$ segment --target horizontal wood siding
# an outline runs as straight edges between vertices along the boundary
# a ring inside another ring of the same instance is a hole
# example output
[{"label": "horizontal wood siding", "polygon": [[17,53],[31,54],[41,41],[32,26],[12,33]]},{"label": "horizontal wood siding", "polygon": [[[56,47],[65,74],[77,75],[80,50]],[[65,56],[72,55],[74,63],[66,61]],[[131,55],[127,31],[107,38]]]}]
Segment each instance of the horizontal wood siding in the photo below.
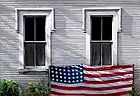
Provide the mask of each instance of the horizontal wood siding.
[{"label": "horizontal wood siding", "polygon": [[58,64],[56,65],[64,64],[62,65],[86,63],[85,62],[86,58],[85,43],[86,34],[82,32],[82,14],[83,16],[82,10],[83,8],[94,7],[122,7],[122,24],[123,32],[119,33],[118,34],[118,62],[120,65],[125,64],[135,64],[135,81],[136,85],[140,88],[140,53],[140,1],[138,0],[0,0],[0,78],[1,80],[6,79],[13,79],[18,81],[21,85],[25,85],[28,82],[37,82],[41,80],[45,80],[47,79],[47,75],[39,72],[37,73],[35,72],[31,73],[21,74],[18,72],[19,60],[19,53],[22,49],[23,48],[19,48],[20,39],[18,38],[20,34],[18,34],[15,30],[15,8],[55,8],[55,22],[56,30],[52,35],[52,64]]}]

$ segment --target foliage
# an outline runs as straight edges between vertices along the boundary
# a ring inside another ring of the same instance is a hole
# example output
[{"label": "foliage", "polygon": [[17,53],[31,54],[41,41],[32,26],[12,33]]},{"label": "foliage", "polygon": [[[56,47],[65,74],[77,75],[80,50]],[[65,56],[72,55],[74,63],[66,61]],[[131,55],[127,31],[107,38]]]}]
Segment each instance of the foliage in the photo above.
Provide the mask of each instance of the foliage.
[{"label": "foliage", "polygon": [[5,80],[1,82],[0,85],[0,96],[21,96],[21,90],[17,82],[13,80]]},{"label": "foliage", "polygon": [[38,84],[33,83],[29,83],[25,90],[25,95],[28,96],[48,96],[50,89],[50,84],[48,83],[41,82],[43,83],[36,83]]},{"label": "foliage", "polygon": [[131,94],[127,94],[126,96],[140,96],[140,94],[139,94],[137,89],[134,85],[132,88],[132,90]]},{"label": "foliage", "polygon": [[137,96],[138,92],[137,88],[134,86],[132,88],[132,94],[131,92],[132,96]]}]

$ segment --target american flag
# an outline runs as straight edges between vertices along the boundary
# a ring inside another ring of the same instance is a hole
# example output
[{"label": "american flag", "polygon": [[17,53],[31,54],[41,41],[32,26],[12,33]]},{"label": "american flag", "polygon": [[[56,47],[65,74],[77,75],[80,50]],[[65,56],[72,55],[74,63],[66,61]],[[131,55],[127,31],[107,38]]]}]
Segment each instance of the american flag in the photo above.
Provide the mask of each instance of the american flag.
[{"label": "american flag", "polygon": [[50,66],[51,88],[51,94],[53,94],[59,96],[99,96],[123,96],[123,95],[131,92],[133,84],[133,63],[132,65],[114,66],[108,66],[94,67],[83,65],[85,66],[80,65],[66,66]]}]

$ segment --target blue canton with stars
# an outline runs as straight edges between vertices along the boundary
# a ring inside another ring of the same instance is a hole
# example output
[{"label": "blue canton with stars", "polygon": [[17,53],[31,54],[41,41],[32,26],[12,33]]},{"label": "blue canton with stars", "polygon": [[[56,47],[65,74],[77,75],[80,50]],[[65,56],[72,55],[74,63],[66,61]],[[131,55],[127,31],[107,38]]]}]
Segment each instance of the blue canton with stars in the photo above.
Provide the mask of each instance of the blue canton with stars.
[{"label": "blue canton with stars", "polygon": [[83,66],[81,65],[74,65],[72,66],[65,66],[61,67],[57,66],[50,66],[50,75],[51,81],[55,82],[66,83],[68,84],[81,83],[83,82],[83,77],[84,79],[83,74]]}]

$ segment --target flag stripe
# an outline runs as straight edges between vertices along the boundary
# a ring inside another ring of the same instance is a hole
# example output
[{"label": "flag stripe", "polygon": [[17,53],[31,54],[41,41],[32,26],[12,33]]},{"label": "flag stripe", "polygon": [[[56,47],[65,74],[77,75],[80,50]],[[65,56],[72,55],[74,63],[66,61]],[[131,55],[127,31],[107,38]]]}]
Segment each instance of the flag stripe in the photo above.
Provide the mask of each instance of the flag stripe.
[{"label": "flag stripe", "polygon": [[132,81],[134,79],[132,78],[123,78],[121,79],[111,80],[109,80],[105,81],[107,80],[103,81],[105,80],[99,81],[92,81],[84,80],[84,83],[89,84],[103,84],[112,83],[119,82],[128,81]]},{"label": "flag stripe", "polygon": [[92,81],[96,81],[109,80],[113,80],[125,78],[133,78],[133,74],[125,74],[127,75],[118,76],[106,77],[102,77],[94,78],[96,77],[92,78],[84,77],[85,80]]},{"label": "flag stripe", "polygon": [[56,95],[61,96],[59,95],[64,96],[119,96],[124,95],[132,92],[130,91],[120,92],[112,94],[87,94],[89,95],[85,94],[79,94],[81,95],[76,94],[72,93],[74,94],[67,94],[59,92],[51,91],[51,95],[52,94]]},{"label": "flag stripe", "polygon": [[124,69],[118,69],[110,70],[98,71],[88,71],[84,70],[84,73],[87,74],[107,74],[119,72],[124,72],[133,71],[133,69],[131,68],[128,68]]},{"label": "flag stripe", "polygon": [[126,72],[118,72],[114,73],[110,74],[112,73],[108,74],[86,74],[83,76],[92,78],[97,77],[95,78],[100,77],[108,77],[115,76],[119,76],[127,74],[133,74],[133,71],[130,71]]},{"label": "flag stripe", "polygon": [[53,88],[50,90],[57,92],[61,92],[67,94],[74,94],[72,93],[78,94],[82,94],[80,93],[85,94],[111,94],[121,92],[130,91],[133,89],[130,87],[125,87],[127,88],[122,88],[115,90],[117,89],[107,90],[101,90],[103,91],[97,90],[99,91],[93,90],[64,90]]},{"label": "flag stripe", "polygon": [[86,66],[84,66],[84,70],[89,71],[102,71],[109,70],[122,69],[131,68],[135,65],[133,64],[129,65],[125,65],[117,66],[107,66],[99,67],[101,66],[96,67]]},{"label": "flag stripe", "polygon": [[108,90],[117,89],[131,87],[133,85],[131,84],[127,84],[129,85],[116,86],[111,87],[113,86],[110,87],[106,87],[94,88],[84,86],[74,87],[60,86],[56,85],[52,85],[52,88],[64,90],[95,90],[93,91],[98,90],[96,91]]},{"label": "flag stripe", "polygon": [[51,93],[61,96],[64,95],[69,96],[67,95],[74,96],[79,96],[77,95],[83,96],[81,95],[88,96],[119,96],[130,93],[132,91],[133,81],[133,69],[134,65],[132,63],[131,65],[115,66],[107,66],[93,67],[89,66],[79,67],[66,67],[68,66],[62,67],[52,67],[52,71],[51,75],[52,79],[51,84]]},{"label": "flag stripe", "polygon": [[94,88],[107,87],[116,86],[120,86],[124,85],[131,84],[134,82],[132,81],[126,81],[124,82],[118,82],[105,84],[89,84],[81,83],[71,84],[67,84],[55,82],[51,82],[52,85],[64,86],[73,87],[86,86]]}]

